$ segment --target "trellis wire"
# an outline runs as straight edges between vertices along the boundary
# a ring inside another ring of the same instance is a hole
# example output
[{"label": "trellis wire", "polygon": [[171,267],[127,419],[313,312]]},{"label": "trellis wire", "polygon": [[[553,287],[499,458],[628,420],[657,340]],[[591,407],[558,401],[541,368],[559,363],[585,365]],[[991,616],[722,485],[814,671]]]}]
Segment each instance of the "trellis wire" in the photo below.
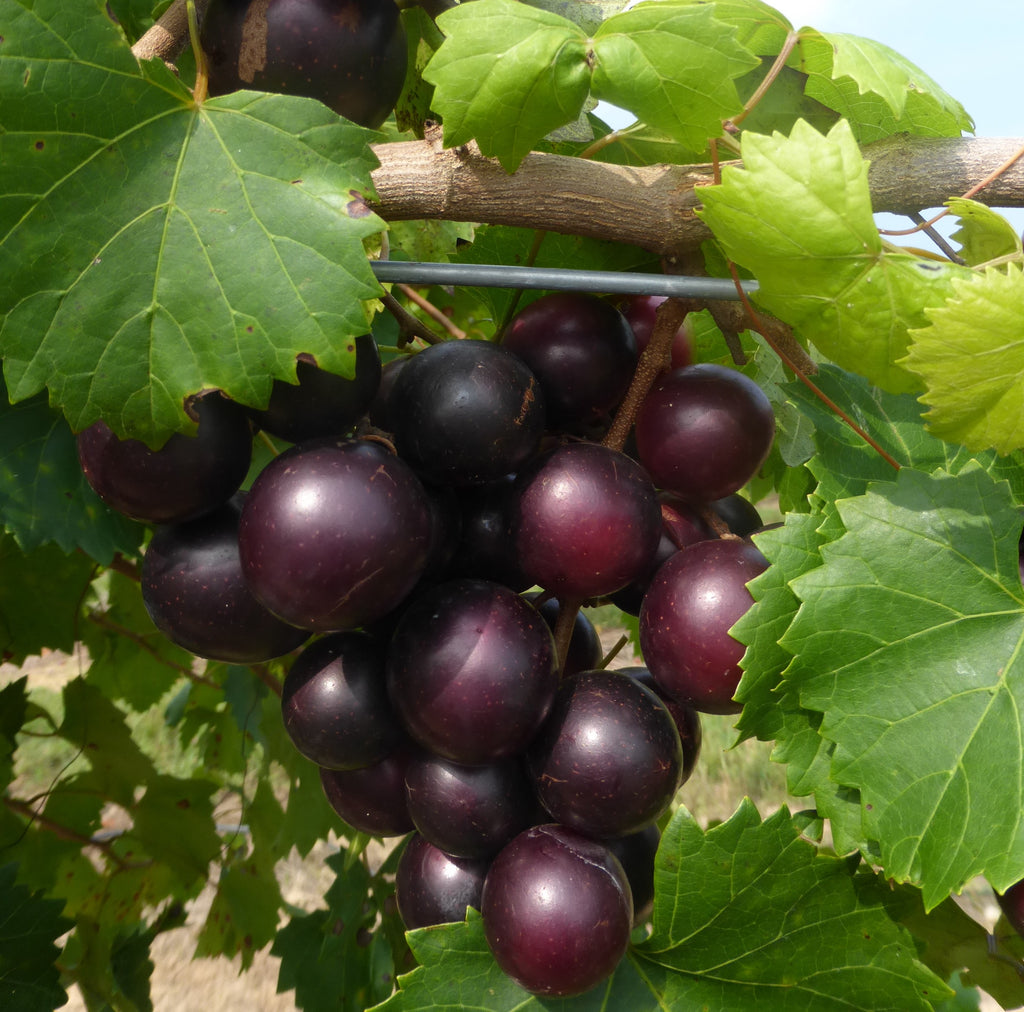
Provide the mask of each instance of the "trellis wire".
[{"label": "trellis wire", "polygon": [[[590,292],[604,294],[669,296],[698,300],[739,301],[740,296],[732,279],[607,271],[472,264],[390,261],[370,261],[377,281],[391,283],[454,285],[516,289],[534,289]],[[757,290],[757,281],[745,281],[740,284],[746,295]]]}]

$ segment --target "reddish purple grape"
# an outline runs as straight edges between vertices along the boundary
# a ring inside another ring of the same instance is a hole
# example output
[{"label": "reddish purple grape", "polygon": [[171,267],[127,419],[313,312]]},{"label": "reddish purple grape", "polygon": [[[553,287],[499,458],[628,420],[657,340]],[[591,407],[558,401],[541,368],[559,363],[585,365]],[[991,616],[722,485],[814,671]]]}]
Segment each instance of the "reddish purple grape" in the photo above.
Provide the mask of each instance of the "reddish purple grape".
[{"label": "reddish purple grape", "polygon": [[[666,300],[667,296],[649,296],[637,295],[625,299],[618,307],[626,319],[634,333],[636,339],[638,352],[642,354],[649,344],[655,323],[658,309]],[[692,324],[688,315],[676,331],[671,346],[671,369],[682,368],[691,364],[693,359]]]},{"label": "reddish purple grape", "polygon": [[189,408],[198,425],[194,435],[173,434],[161,448],[154,450],[138,439],[119,439],[105,422],[97,422],[77,435],[78,459],[90,485],[108,506],[133,519],[152,524],[171,524],[193,519],[227,502],[241,486],[250,465],[252,449],[252,432],[247,416],[241,407],[215,392],[195,398]]},{"label": "reddish purple grape", "polygon": [[494,858],[484,884],[481,911],[486,940],[500,968],[519,985],[534,994],[552,997],[570,997],[588,991],[612,974],[628,947],[633,918],[633,904],[628,880],[620,862],[605,846],[565,826],[549,824],[529,828],[513,840]]},{"label": "reddish purple grape", "polygon": [[407,43],[398,8],[391,0],[273,0],[262,4],[246,0],[211,0],[201,27],[201,43],[207,57],[210,95],[214,96],[247,89],[317,98],[346,119],[376,129],[387,119],[398,99],[406,77]]},{"label": "reddish purple grape", "polygon": [[189,522],[158,527],[143,557],[141,582],[142,600],[154,624],[173,642],[200,657],[238,664],[250,664],[266,661],[297,649],[308,637],[308,632],[281,621],[254,598],[244,579],[238,549],[239,502],[234,500]]},{"label": "reddish purple grape", "polygon": [[389,399],[401,409],[388,411],[397,451],[420,475],[441,484],[470,485],[493,481],[515,471],[534,454],[544,429],[544,402],[539,383],[522,360],[503,348],[485,341],[456,340],[430,346],[409,359],[399,372]]},{"label": "reddish purple grape", "polygon": [[408,811],[421,835],[447,854],[467,858],[491,857],[521,831],[528,827],[536,810],[536,801],[529,778],[520,760],[515,758],[485,765],[467,766],[425,752],[411,762],[406,773]]},{"label": "reddish purple grape", "polygon": [[405,777],[408,766],[418,749],[404,741],[380,761],[365,767],[349,770],[320,769],[321,784],[330,805],[343,821],[357,831],[380,837],[401,836],[413,830],[414,825],[408,811],[406,798]]},{"label": "reddish purple grape", "polygon": [[683,758],[679,735],[672,717],[657,695],[637,682],[610,670],[585,671],[562,681],[550,714],[527,752],[528,763],[540,802],[556,821],[595,838],[620,836],[635,832],[657,819],[667,808],[680,784]]},{"label": "reddish purple grape", "polygon": [[381,618],[399,605],[424,570],[432,544],[434,524],[424,488],[408,466],[377,443],[358,441],[323,442],[295,445],[273,460],[257,477],[244,503],[239,536],[242,566],[253,593],[270,610],[292,624],[316,631],[336,631],[354,628]]},{"label": "reddish purple grape", "polygon": [[468,907],[480,909],[483,886],[490,863],[487,859],[472,859],[456,857],[445,853],[417,833],[412,833],[398,861],[395,880],[395,898],[400,915],[407,930],[443,923],[464,921]]},{"label": "reddish purple grape", "polygon": [[405,609],[392,638],[387,661],[387,682],[393,705],[411,736],[432,752],[464,764],[486,764],[515,755],[525,748],[547,715],[557,687],[557,672],[552,635],[543,619],[529,603],[509,589],[488,581],[466,579],[450,581],[423,592]]},{"label": "reddish purple grape", "polygon": [[605,415],[619,403],[627,390],[637,364],[636,340],[625,318],[611,303],[594,295],[575,292],[558,292],[543,296],[525,307],[512,320],[503,339],[503,346],[521,358],[536,376],[543,391],[548,423],[551,428],[564,428],[593,422]]},{"label": "reddish purple grape", "polygon": [[293,442],[298,442],[317,438],[342,436],[349,432],[367,411],[378,389],[381,375],[381,362],[373,336],[368,334],[353,339],[352,348],[355,352],[355,375],[350,378],[321,369],[310,356],[300,356],[296,368],[297,384],[275,379],[267,407],[262,410],[247,408],[247,412],[257,426],[273,436]]},{"label": "reddish purple grape", "polygon": [[385,647],[363,631],[329,634],[313,642],[296,658],[285,679],[282,694],[282,713],[285,728],[298,751],[319,766],[336,769],[356,769],[378,762],[394,749],[405,735],[391,708],[385,684]]},{"label": "reddish purple grape", "polygon": [[657,485],[694,502],[709,502],[732,494],[754,477],[770,452],[775,430],[774,411],[758,385],[737,370],[713,364],[703,363],[672,371],[656,381],[637,412],[634,432],[638,457]]},{"label": "reddish purple grape", "polygon": [[723,714],[740,712],[741,706],[733,698],[742,673],[739,666],[745,647],[727,632],[744,615],[754,601],[745,585],[769,565],[759,550],[748,542],[732,538],[697,543],[681,550],[660,568],[648,588],[641,611],[639,631],[642,654],[655,680],[669,696],[702,712]]},{"label": "reddish purple grape", "polygon": [[654,557],[661,531],[661,514],[655,490],[644,470],[628,456],[600,445],[582,442],[562,445],[536,459],[517,476],[517,496],[511,525],[523,571],[541,587],[563,600],[578,601],[611,594],[644,574]]}]

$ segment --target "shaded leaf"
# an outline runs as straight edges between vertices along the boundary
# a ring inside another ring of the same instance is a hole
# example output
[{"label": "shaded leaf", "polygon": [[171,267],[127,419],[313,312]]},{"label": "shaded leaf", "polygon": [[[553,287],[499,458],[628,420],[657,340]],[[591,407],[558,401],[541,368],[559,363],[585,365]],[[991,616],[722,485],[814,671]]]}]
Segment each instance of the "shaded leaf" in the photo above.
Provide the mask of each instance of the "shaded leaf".
[{"label": "shaded leaf", "polygon": [[0,1004],[11,1012],[47,1012],[67,1002],[67,993],[60,980],[60,974],[55,964],[59,954],[55,941],[73,925],[61,915],[62,903],[42,896],[16,881],[17,866],[13,864],[0,865]]},{"label": "shaded leaf", "polygon": [[950,236],[953,241],[961,244],[960,254],[969,265],[974,266],[1002,257],[1022,254],[1022,239],[1011,223],[999,213],[981,202],[964,198],[955,198],[946,202],[946,206],[960,220],[959,228]]}]

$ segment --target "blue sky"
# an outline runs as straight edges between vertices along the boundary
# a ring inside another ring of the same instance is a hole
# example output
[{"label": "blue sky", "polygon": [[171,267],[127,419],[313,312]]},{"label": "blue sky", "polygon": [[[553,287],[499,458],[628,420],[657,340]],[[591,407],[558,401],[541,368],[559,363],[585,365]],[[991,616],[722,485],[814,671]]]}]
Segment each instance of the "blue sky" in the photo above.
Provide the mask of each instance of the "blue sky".
[{"label": "blue sky", "polygon": [[[840,32],[864,36],[882,42],[914,62],[965,107],[974,120],[976,136],[1024,138],[1024,102],[1021,98],[1019,72],[1024,42],[1021,0],[927,0],[774,0],[768,0],[798,28],[806,25],[827,32]],[[1003,211],[1020,232],[1024,227],[1024,209]]]}]

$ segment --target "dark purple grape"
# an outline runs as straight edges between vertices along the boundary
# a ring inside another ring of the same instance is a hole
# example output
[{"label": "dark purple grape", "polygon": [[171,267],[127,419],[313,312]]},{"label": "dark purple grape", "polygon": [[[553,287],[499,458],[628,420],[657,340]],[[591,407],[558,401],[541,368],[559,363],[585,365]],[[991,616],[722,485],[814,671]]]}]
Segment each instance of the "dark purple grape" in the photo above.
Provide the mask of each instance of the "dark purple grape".
[{"label": "dark purple grape", "polygon": [[575,292],[557,292],[543,296],[525,307],[512,320],[503,339],[503,346],[521,358],[536,376],[543,391],[549,427],[562,428],[594,422],[618,405],[628,388],[637,364],[636,340],[626,319],[611,303],[594,295]]},{"label": "dark purple grape", "polygon": [[310,356],[300,356],[296,368],[297,384],[275,379],[267,407],[263,410],[247,408],[247,413],[256,425],[271,435],[294,443],[317,438],[342,436],[349,432],[367,411],[378,389],[381,375],[380,357],[373,336],[368,334],[353,339],[352,348],[355,352],[355,375],[350,378],[321,369]]},{"label": "dark purple grape", "polygon": [[516,470],[534,454],[544,429],[544,405],[539,383],[524,363],[509,351],[485,341],[459,340],[430,346],[407,361],[399,373],[389,399],[401,409],[388,412],[398,453],[424,476],[441,484],[467,485],[493,481]]},{"label": "dark purple grape", "polygon": [[763,525],[763,520],[757,508],[747,499],[737,493],[709,503],[711,509],[726,525],[729,531],[739,537],[744,538],[761,529]]},{"label": "dark purple grape", "polygon": [[673,719],[658,696],[637,682],[612,671],[585,671],[562,681],[550,714],[526,754],[539,800],[556,821],[593,837],[623,836],[641,829],[665,812],[680,783],[683,757],[680,740]]},{"label": "dark purple grape", "polygon": [[702,727],[699,712],[692,707],[675,700],[666,693],[656,681],[648,668],[640,666],[617,668],[617,674],[629,676],[655,693],[665,705],[673,719],[680,737],[683,759],[680,785],[686,783],[691,776],[700,754],[702,743]]},{"label": "dark purple grape", "polygon": [[626,455],[597,444],[580,442],[562,445],[534,460],[517,478],[517,494],[512,521],[515,544],[524,572],[540,586],[564,601],[578,601],[611,594],[644,574],[654,557],[661,531],[661,514],[655,490],[644,470]]},{"label": "dark purple grape", "polygon": [[245,582],[239,558],[238,535],[240,504],[234,500],[194,520],[158,528],[142,559],[141,587],[143,602],[156,627],[174,643],[201,657],[240,665],[266,661],[294,650],[308,638],[308,632],[279,620],[257,601]]},{"label": "dark purple grape", "polygon": [[253,593],[273,612],[294,625],[317,631],[336,631],[354,628],[381,618],[400,604],[424,570],[431,547],[434,528],[426,492],[414,473],[399,459],[376,443],[359,441],[321,442],[294,445],[276,458],[256,478],[243,508],[239,537],[242,566]]},{"label": "dark purple grape", "polygon": [[371,423],[378,428],[386,432],[391,432],[393,428],[391,409],[391,397],[394,385],[401,370],[410,359],[407,355],[389,361],[382,366],[381,377],[376,396],[370,406],[369,411],[369,418]]},{"label": "dark purple grape", "polygon": [[531,783],[520,760],[516,758],[486,765],[468,766],[430,754],[425,754],[411,761],[406,774],[407,799],[410,816],[423,837],[448,854],[467,858],[490,857],[530,824],[537,806]]},{"label": "dark purple grape", "polygon": [[494,483],[462,489],[460,497],[461,513],[460,536],[448,570],[450,578],[467,577],[485,579],[500,583],[518,592],[526,591],[533,583],[522,571],[515,549],[510,528],[510,516],[514,495],[513,476],[507,476]]},{"label": "dark purple grape", "polygon": [[282,696],[282,712],[285,728],[298,751],[319,766],[336,769],[353,769],[375,764],[392,751],[405,736],[390,705],[385,682],[385,647],[363,631],[328,634],[309,645],[295,660],[284,681]]},{"label": "dark purple grape", "polygon": [[749,609],[753,600],[745,585],[768,567],[767,560],[750,542],[732,538],[697,543],[681,550],[661,567],[651,582],[641,610],[639,631],[642,654],[655,680],[669,696],[702,712],[723,714],[740,712],[741,705],[733,700],[742,672],[739,666],[745,647],[727,632]]},{"label": "dark purple grape", "polygon": [[1024,879],[1012,885],[1004,892],[995,894],[998,905],[1004,917],[1017,934],[1024,938]]},{"label": "dark purple grape", "polygon": [[408,813],[406,798],[405,777],[409,763],[417,751],[410,743],[403,742],[381,760],[371,765],[350,770],[320,769],[321,782],[328,801],[340,818],[355,830],[377,837],[401,836],[413,830],[414,825]]},{"label": "dark purple grape", "polygon": [[638,457],[657,485],[694,502],[710,502],[734,493],[754,476],[767,457],[775,435],[774,412],[766,396],[754,382],[736,370],[714,364],[703,363],[672,371],[656,381],[637,412],[634,432]]},{"label": "dark purple grape", "polygon": [[655,861],[661,835],[657,825],[653,823],[638,832],[622,837],[608,839],[603,842],[621,863],[628,879],[633,899],[634,911],[634,927],[645,923],[652,913],[655,893],[654,876]]},{"label": "dark purple grape", "polygon": [[247,473],[252,455],[252,431],[244,409],[214,392],[193,399],[189,412],[198,423],[195,435],[173,434],[159,450],[151,449],[140,440],[118,438],[105,422],[97,422],[77,435],[79,462],[89,483],[104,502],[126,516],[146,523],[170,524],[192,519],[225,503],[238,490]]},{"label": "dark purple grape", "polygon": [[513,756],[524,749],[546,716],[558,685],[553,639],[545,622],[531,605],[506,587],[487,581],[466,579],[446,582],[419,595],[405,610],[392,637],[387,664],[388,687],[394,707],[411,735],[430,751],[460,763],[483,764]]},{"label": "dark purple grape", "polygon": [[[603,650],[599,635],[592,622],[583,611],[577,610],[574,620],[566,657],[561,670],[562,677],[598,667],[603,657]],[[548,598],[538,605],[540,594],[536,592],[525,596],[540,613],[554,634],[560,609],[560,604],[557,598]]]},{"label": "dark purple grape", "polygon": [[248,0],[211,0],[201,26],[201,43],[207,57],[210,96],[248,89],[316,98],[345,118],[374,129],[385,121],[399,98],[406,77],[407,43],[397,7],[391,0],[269,0],[269,4]]},{"label": "dark purple grape", "polygon": [[537,995],[564,998],[584,993],[607,978],[614,970],[627,949],[633,920],[633,904],[628,881],[621,864],[606,846],[561,825],[547,824],[527,829],[504,848],[493,861],[484,884],[481,909],[485,937],[499,967],[520,986]]},{"label": "dark purple grape", "polygon": [[468,906],[479,910],[484,881],[490,864],[488,859],[472,859],[456,857],[445,853],[417,833],[412,833],[398,861],[395,882],[395,898],[400,915],[407,930],[443,923],[464,921]]}]

